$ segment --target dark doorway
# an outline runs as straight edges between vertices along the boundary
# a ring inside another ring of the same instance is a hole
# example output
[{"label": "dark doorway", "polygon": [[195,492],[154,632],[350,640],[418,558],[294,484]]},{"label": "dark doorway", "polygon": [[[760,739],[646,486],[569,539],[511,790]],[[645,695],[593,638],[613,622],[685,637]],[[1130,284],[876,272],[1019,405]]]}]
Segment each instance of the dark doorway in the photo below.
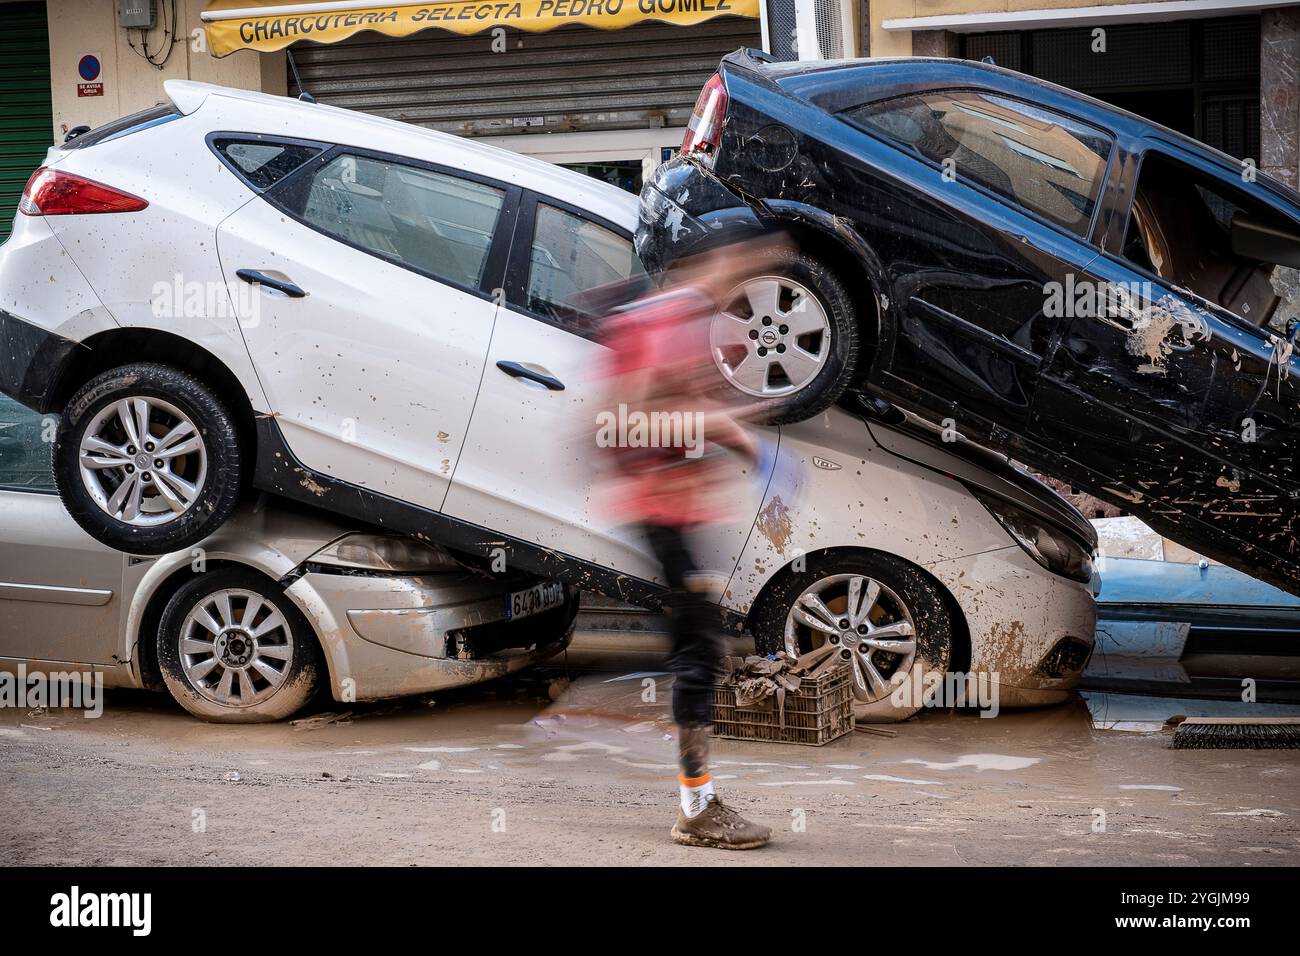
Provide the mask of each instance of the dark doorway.
[{"label": "dark doorway", "polygon": [[1005,32],[962,35],[962,56],[977,60],[990,55],[997,64],[1083,92],[1191,136],[1236,157],[1259,160],[1259,62],[1260,20],[1254,16],[1106,26],[1100,35],[1092,28]]},{"label": "dark doorway", "polygon": [[1188,135],[1195,135],[1196,122],[1195,97],[1190,89],[1153,92],[1149,91],[1114,91],[1095,94],[1099,98],[1111,104]]}]

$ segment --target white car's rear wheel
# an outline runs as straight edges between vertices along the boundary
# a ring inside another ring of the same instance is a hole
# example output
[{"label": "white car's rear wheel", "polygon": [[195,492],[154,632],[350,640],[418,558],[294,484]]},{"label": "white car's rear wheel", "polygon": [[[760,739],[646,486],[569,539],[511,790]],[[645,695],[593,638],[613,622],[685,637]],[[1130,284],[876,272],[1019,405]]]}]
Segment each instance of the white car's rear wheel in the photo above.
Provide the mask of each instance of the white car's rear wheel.
[{"label": "white car's rear wheel", "polygon": [[70,515],[91,537],[117,550],[137,554],[158,554],[190,547],[215,531],[232,514],[240,496],[242,459],[235,422],[222,402],[195,376],[171,367],[148,362],[114,368],[91,379],[70,399],[61,417],[54,447],[54,474],[59,494]]},{"label": "white car's rear wheel", "polygon": [[206,446],[191,418],[173,404],[160,399],[143,396],[127,396],[102,407],[81,434],[79,461],[82,483],[94,501],[111,517],[134,527],[150,528],[171,522],[191,509],[201,496],[208,474]]}]

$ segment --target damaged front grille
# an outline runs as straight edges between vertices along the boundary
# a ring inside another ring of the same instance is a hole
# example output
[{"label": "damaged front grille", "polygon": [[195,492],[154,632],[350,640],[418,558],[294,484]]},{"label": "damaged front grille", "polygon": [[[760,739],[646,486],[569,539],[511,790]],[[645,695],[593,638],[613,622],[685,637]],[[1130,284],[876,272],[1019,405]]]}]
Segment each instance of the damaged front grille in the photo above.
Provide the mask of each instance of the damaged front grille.
[{"label": "damaged front grille", "polygon": [[1081,671],[1087,663],[1092,647],[1084,641],[1071,637],[1066,637],[1059,640],[1045,656],[1036,669],[1040,675],[1047,678],[1056,679]]}]

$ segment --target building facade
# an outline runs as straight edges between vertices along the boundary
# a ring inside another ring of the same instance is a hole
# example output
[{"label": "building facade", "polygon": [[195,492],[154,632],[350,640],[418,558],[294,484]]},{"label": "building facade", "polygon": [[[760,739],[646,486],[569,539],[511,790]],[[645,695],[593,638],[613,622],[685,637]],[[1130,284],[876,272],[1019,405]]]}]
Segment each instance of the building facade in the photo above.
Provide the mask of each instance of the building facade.
[{"label": "building facade", "polygon": [[1245,160],[1294,187],[1300,183],[1300,7],[1291,0],[1158,0],[1149,3],[1097,0],[871,0],[866,42],[872,55],[991,57],[995,63],[1068,86],[1151,118]]},{"label": "building facade", "polygon": [[455,0],[385,6],[368,0],[136,0],[0,0],[0,239],[6,235],[22,186],[49,146],[78,126],[94,126],[159,101],[167,78],[186,78],[281,94],[307,89],[317,100],[489,141],[573,167],[631,190],[679,144],[696,95],[723,55],[741,46],[762,47],[779,59],[912,55],[982,58],[1095,95],[1195,136],[1296,187],[1300,177],[1300,5],[1254,0],[1162,0],[1128,3],[1069,0]]}]

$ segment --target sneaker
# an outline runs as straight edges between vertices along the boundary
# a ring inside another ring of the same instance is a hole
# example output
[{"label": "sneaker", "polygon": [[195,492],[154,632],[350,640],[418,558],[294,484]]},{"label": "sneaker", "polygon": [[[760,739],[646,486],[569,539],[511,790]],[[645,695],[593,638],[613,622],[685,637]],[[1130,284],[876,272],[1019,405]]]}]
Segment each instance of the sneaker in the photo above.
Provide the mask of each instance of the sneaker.
[{"label": "sneaker", "polygon": [[772,833],[768,827],[749,822],[734,810],[724,804],[715,796],[710,796],[707,808],[693,818],[688,818],[679,807],[677,821],[671,832],[674,842],[684,845],[739,850],[753,849],[763,846],[769,842]]}]

